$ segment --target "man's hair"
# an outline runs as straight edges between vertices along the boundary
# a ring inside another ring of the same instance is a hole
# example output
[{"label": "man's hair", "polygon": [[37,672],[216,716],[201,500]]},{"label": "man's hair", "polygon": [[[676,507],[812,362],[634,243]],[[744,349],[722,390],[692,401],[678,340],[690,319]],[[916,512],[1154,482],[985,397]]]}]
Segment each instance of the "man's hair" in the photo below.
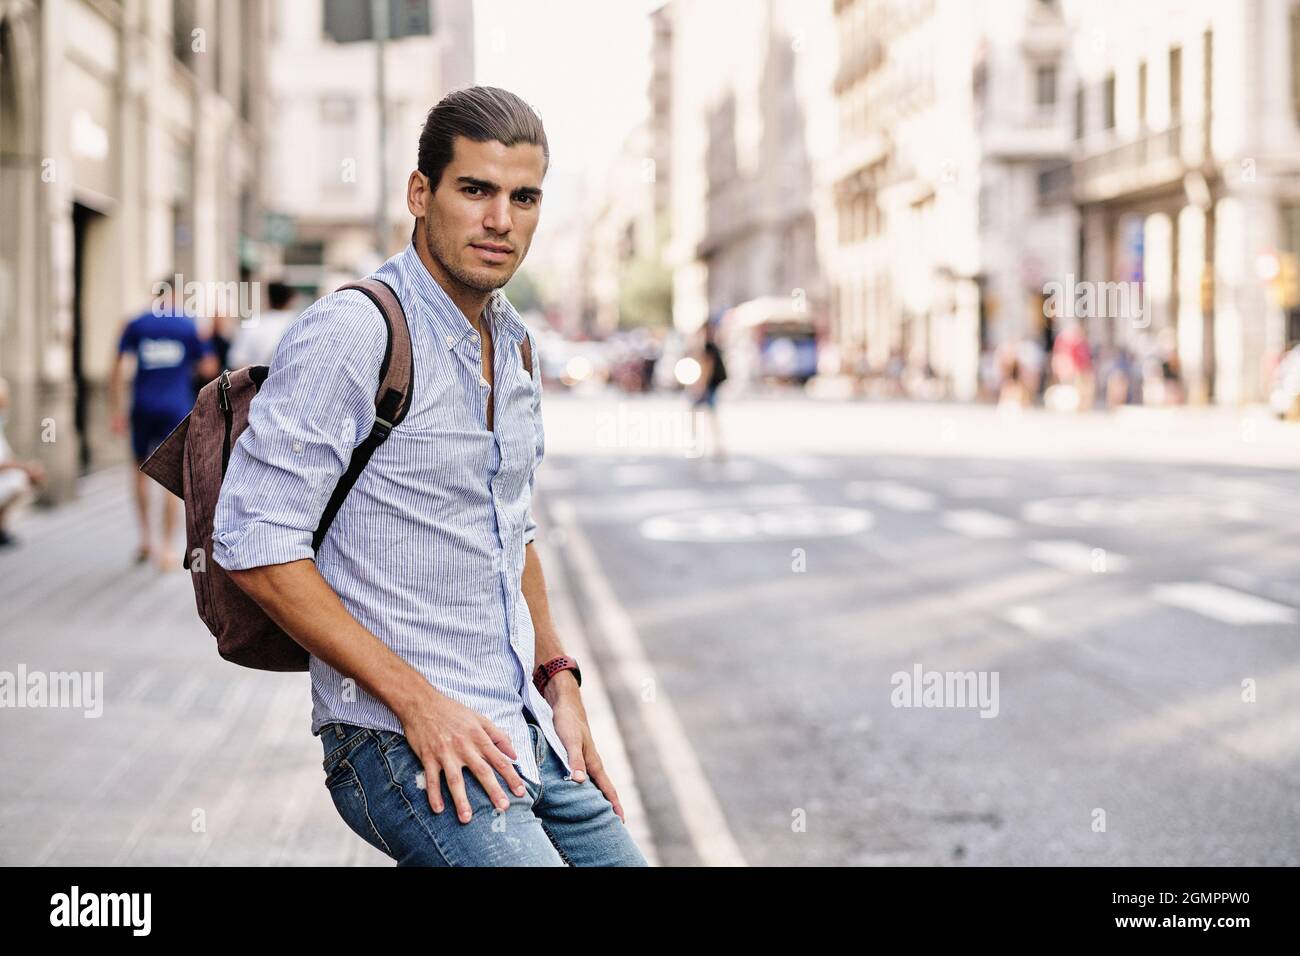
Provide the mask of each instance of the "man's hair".
[{"label": "man's hair", "polygon": [[296,290],[291,286],[281,281],[271,281],[268,287],[269,304],[272,309],[279,310],[285,308],[294,296]]},{"label": "man's hair", "polygon": [[487,86],[471,86],[448,93],[429,111],[419,139],[417,169],[429,179],[431,191],[436,191],[443,173],[453,158],[454,140],[458,135],[476,142],[497,141],[508,147],[521,143],[541,146],[544,157],[543,176],[549,165],[549,149],[541,118],[533,108],[516,95],[502,88]]}]

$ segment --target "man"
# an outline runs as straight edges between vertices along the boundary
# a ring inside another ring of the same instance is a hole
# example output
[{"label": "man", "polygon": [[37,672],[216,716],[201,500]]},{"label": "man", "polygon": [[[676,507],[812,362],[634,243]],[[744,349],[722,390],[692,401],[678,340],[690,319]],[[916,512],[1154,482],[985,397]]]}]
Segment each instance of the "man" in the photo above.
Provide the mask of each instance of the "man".
[{"label": "man", "polygon": [[20,460],[14,455],[5,434],[10,402],[9,387],[6,379],[0,378],[0,548],[17,545],[17,540],[8,530],[8,519],[15,505],[19,503],[35,485],[41,484],[44,480],[44,469],[40,462],[33,460]]},{"label": "man", "polygon": [[250,365],[269,365],[280,340],[288,327],[298,315],[290,307],[296,293],[292,287],[282,282],[274,281],[269,284],[268,293],[270,309],[258,315],[246,326],[241,325],[230,348],[229,357],[229,368],[240,368]]},{"label": "man", "polygon": [[[110,376],[109,395],[113,430],[121,436],[127,432],[127,417],[122,410],[123,400],[124,359],[129,354],[136,358],[129,420],[132,449],[137,467],[134,471],[135,499],[140,539],[136,555],[137,564],[146,561],[155,553],[149,510],[151,479],[137,468],[193,408],[195,397],[193,378],[196,371],[209,380],[219,371],[210,343],[200,337],[194,318],[185,313],[177,300],[181,292],[172,288],[171,279],[164,279],[154,285],[156,295],[150,310],[125,324]],[[179,502],[173,495],[163,494],[162,547],[156,550],[159,568],[181,567],[181,557],[171,553]]]},{"label": "man", "polygon": [[532,376],[521,366],[526,329],[500,289],[523,261],[535,232],[549,152],[540,119],[521,99],[499,88],[473,87],[448,94],[428,115],[406,193],[415,222],[412,243],[374,273],[393,287],[406,311],[414,356],[413,396],[407,416],[378,448],[350,492],[317,554],[310,547],[322,510],[353,450],[374,427],[374,394],[386,345],[385,323],[360,291],[331,293],[307,309],[286,332],[232,454],[215,517],[214,558],[309,653],[313,692],[312,732],[322,737],[326,785],[342,818],[362,838],[404,865],[646,865],[623,823],[620,802],[593,743],[580,693],[580,671],[565,655],[549,612],[530,505],[534,472],[543,455],[538,354],[531,351]]}]

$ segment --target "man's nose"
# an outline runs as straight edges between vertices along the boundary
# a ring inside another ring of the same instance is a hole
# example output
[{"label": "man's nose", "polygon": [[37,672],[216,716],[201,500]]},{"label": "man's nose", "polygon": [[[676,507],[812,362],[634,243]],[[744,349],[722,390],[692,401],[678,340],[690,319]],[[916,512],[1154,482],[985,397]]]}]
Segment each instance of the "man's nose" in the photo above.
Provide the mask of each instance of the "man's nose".
[{"label": "man's nose", "polygon": [[498,196],[491,201],[484,220],[484,226],[491,231],[504,234],[509,232],[512,226],[508,196]]}]

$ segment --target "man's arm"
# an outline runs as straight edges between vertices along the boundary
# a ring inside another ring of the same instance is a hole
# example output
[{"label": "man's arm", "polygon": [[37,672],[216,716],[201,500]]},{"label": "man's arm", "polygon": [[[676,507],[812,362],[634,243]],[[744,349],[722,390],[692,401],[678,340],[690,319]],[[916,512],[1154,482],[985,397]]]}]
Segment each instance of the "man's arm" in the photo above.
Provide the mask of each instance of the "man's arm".
[{"label": "man's arm", "polygon": [[509,806],[492,769],[498,770],[518,796],[527,792],[510,761],[517,759],[503,730],[435,689],[424,677],[354,618],[316,568],[312,539],[325,505],[357,444],[369,434],[375,417],[374,398],[386,342],[384,324],[368,299],[360,292],[345,292],[318,302],[286,336],[264,384],[250,406],[248,426],[235,444],[215,512],[213,558],[296,642],[389,706],[401,723],[409,744],[426,768],[426,791],[433,811],[442,812],[440,774],[444,774],[462,823],[471,817],[461,769],[470,768],[499,808]]},{"label": "man's arm", "polygon": [[[553,709],[555,729],[566,749],[574,779],[580,783],[588,773],[622,820],[625,816],[616,790],[606,771],[594,744],[577,682],[572,671],[566,670],[557,674],[545,684],[544,696]],[[565,654],[551,616],[542,566],[533,544],[538,528],[531,509],[531,498],[535,485],[535,474],[546,452],[541,408],[540,358],[536,348],[532,348],[533,377],[535,385],[532,412],[538,438],[533,466],[529,476],[529,504],[524,527],[525,561],[521,582],[521,590],[528,606],[535,633],[535,663],[540,664]]]},{"label": "man's arm", "polygon": [[126,417],[124,407],[124,369],[125,355],[135,349],[135,340],[129,322],[124,328],[119,340],[118,347],[110,373],[108,386],[110,419],[112,429],[117,434],[122,435],[126,434]]}]

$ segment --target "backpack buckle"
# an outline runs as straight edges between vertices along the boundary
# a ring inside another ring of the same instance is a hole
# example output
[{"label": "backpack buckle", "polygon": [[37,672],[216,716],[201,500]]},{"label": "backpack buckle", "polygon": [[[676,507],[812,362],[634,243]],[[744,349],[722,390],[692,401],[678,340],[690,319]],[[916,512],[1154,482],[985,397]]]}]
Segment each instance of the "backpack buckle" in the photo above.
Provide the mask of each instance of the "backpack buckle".
[{"label": "backpack buckle", "polygon": [[220,407],[224,411],[230,411],[232,407],[229,396],[229,391],[231,387],[230,374],[228,369],[223,370],[218,380],[218,399]]}]

